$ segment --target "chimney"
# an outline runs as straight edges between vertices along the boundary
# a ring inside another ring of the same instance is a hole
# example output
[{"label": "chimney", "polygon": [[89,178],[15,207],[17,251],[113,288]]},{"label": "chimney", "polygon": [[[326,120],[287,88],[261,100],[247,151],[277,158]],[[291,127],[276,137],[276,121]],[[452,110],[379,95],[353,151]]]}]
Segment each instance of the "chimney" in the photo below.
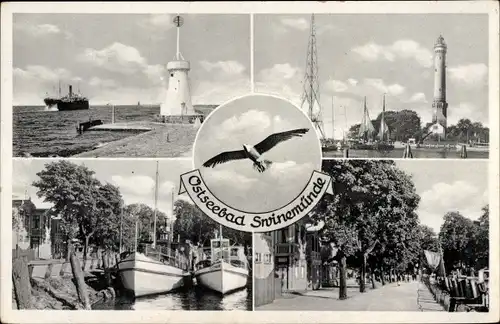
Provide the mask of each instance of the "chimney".
[{"label": "chimney", "polygon": [[71,98],[72,94],[72,85],[69,85],[69,95]]}]

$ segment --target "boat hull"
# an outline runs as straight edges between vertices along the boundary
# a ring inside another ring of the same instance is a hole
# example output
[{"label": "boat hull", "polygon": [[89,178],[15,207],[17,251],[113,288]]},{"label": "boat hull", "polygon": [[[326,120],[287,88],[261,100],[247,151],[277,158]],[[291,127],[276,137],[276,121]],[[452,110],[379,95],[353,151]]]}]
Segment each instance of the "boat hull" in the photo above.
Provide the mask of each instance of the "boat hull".
[{"label": "boat hull", "polygon": [[57,100],[59,99],[46,98],[44,101],[47,107],[52,108],[57,108],[58,111],[65,111],[84,110],[88,110],[89,108],[89,104],[88,100],[81,100],[67,101]]},{"label": "boat hull", "polygon": [[150,258],[140,253],[134,253],[118,263],[118,270],[124,289],[136,297],[164,293],[180,288],[184,285],[184,277],[189,275],[189,273],[179,268],[171,266]]},{"label": "boat hull", "polygon": [[218,262],[209,267],[198,270],[195,272],[195,276],[197,284],[223,294],[240,289],[246,286],[248,279],[249,272],[248,269],[235,267],[228,263],[224,262]]}]

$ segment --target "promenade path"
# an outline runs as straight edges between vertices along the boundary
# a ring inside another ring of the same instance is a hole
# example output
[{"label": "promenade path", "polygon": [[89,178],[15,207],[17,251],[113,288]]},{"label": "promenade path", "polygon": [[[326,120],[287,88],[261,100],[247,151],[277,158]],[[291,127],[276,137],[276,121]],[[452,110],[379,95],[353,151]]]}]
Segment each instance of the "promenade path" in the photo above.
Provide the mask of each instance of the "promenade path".
[{"label": "promenade path", "polygon": [[348,288],[348,299],[344,300],[338,300],[338,288],[325,288],[314,291],[308,291],[300,295],[290,294],[286,294],[284,298],[276,299],[273,303],[257,307],[256,310],[286,310],[309,311],[413,311],[417,312],[426,311],[443,311],[443,308],[433,300],[432,296],[426,287],[418,281],[406,283],[400,283],[400,287],[395,283],[388,284],[384,286],[378,285],[376,289],[371,289],[371,285],[367,285],[367,292],[361,294],[358,287]]}]

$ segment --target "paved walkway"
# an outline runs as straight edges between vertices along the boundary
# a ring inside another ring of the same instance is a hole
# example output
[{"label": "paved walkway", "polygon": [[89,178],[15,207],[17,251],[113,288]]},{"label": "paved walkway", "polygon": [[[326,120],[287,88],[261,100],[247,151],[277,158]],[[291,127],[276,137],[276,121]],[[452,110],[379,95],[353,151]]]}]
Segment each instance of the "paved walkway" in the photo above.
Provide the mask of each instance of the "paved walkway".
[{"label": "paved walkway", "polygon": [[432,296],[426,287],[422,283],[414,282],[397,284],[393,283],[384,286],[378,285],[376,289],[368,288],[366,293],[360,293],[358,288],[348,288],[348,299],[344,300],[338,300],[338,288],[326,288],[315,291],[308,291],[300,295],[288,295],[284,298],[277,299],[271,304],[264,305],[256,308],[256,310],[287,310],[316,311],[384,311],[443,311],[442,307],[433,300]]}]

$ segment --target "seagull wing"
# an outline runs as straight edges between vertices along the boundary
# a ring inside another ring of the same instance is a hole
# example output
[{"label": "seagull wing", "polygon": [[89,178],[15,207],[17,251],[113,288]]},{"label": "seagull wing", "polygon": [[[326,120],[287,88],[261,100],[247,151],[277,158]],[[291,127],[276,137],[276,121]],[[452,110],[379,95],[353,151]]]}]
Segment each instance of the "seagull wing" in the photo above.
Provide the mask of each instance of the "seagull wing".
[{"label": "seagull wing", "polygon": [[205,167],[213,167],[219,164],[225,163],[234,160],[244,159],[247,158],[245,151],[241,150],[239,151],[229,151],[221,153],[205,162],[203,165]]},{"label": "seagull wing", "polygon": [[290,139],[294,137],[300,137],[310,130],[307,128],[298,129],[277,133],[273,134],[267,137],[267,138],[253,147],[261,154],[262,154],[268,151],[279,143]]}]

